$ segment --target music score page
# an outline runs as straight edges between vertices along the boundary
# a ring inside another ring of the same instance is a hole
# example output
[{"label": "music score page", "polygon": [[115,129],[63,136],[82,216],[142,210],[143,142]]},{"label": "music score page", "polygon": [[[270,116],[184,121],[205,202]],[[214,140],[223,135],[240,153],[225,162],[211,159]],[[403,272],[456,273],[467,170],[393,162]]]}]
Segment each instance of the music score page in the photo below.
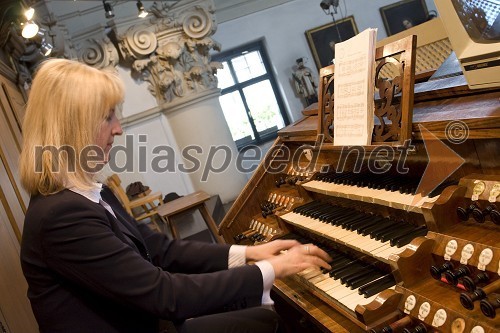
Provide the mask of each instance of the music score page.
[{"label": "music score page", "polygon": [[375,49],[377,30],[369,28],[346,41],[335,45],[334,97],[334,145],[370,145],[374,123],[374,75]]}]

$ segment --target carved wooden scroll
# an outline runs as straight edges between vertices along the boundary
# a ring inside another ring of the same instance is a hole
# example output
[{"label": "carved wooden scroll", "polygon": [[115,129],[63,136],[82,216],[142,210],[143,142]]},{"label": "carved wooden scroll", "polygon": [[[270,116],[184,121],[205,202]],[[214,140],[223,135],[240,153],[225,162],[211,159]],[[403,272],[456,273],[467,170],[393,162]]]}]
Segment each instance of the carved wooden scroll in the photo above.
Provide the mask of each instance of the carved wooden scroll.
[{"label": "carved wooden scroll", "polygon": [[[372,145],[403,145],[405,141],[411,139],[412,115],[414,91],[416,36],[409,36],[376,49],[375,59],[377,65],[375,75],[375,108],[374,112],[375,124],[372,136]],[[333,142],[333,116],[334,94],[333,88],[334,76],[334,64],[320,69],[319,90],[319,119],[318,134],[324,135],[325,141]],[[397,73],[392,77],[388,77],[383,74],[387,66],[391,67],[390,73]]]},{"label": "carved wooden scroll", "polygon": [[334,65],[330,65],[320,69],[318,108],[319,108],[318,112],[319,118],[318,134],[324,134],[324,140],[329,142],[333,142],[333,122],[334,88]]}]

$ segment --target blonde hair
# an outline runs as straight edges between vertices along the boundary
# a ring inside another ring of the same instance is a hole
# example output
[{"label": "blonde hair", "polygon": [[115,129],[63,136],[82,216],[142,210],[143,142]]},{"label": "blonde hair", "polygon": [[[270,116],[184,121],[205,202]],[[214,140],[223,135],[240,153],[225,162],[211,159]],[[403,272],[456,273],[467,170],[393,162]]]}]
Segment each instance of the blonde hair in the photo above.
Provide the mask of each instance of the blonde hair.
[{"label": "blonde hair", "polygon": [[[82,168],[80,154],[83,148],[94,145],[100,128],[112,109],[122,102],[124,97],[124,85],[116,74],[110,71],[100,70],[72,60],[60,59],[51,59],[42,63],[35,75],[29,97],[23,124],[23,147],[20,158],[20,175],[23,186],[32,195],[40,194],[47,195],[59,192],[69,184],[84,189],[92,188],[93,174]],[[55,149],[58,155],[54,158]]]}]

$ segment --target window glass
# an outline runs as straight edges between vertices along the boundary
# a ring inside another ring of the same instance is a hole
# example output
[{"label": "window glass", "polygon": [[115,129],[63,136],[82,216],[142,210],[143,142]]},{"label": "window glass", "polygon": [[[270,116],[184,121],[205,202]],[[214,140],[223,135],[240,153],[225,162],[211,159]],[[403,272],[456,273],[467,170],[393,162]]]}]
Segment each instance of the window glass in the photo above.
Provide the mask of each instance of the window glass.
[{"label": "window glass", "polygon": [[222,62],[223,68],[224,69],[218,69],[217,72],[218,86],[220,89],[224,89],[231,86],[235,83],[231,74],[230,71],[228,63],[225,61],[226,62]]},{"label": "window glass", "polygon": [[285,126],[281,116],[278,104],[269,80],[265,80],[247,87],[243,89],[244,94],[257,130],[259,132],[264,132],[270,129],[276,130]]},{"label": "window glass", "polygon": [[278,130],[288,124],[288,119],[284,110],[283,102],[279,93],[276,89],[276,81],[272,72],[267,72],[266,68],[270,68],[269,60],[266,56],[263,42],[259,41],[215,55],[211,59],[221,62],[225,68],[217,71],[218,87],[222,89],[222,93],[219,99],[224,115],[236,145],[240,149],[250,145],[261,144],[275,138]]},{"label": "window glass", "polygon": [[236,73],[237,79],[239,83],[244,82],[267,73],[264,65],[259,51],[253,51],[245,54],[232,59],[231,61],[233,66]]},{"label": "window glass", "polygon": [[239,140],[246,139],[253,140],[254,138],[253,132],[247,116],[243,102],[238,91],[234,91],[236,92],[229,93],[222,96],[219,99],[224,115],[231,132],[234,141],[238,142]]}]

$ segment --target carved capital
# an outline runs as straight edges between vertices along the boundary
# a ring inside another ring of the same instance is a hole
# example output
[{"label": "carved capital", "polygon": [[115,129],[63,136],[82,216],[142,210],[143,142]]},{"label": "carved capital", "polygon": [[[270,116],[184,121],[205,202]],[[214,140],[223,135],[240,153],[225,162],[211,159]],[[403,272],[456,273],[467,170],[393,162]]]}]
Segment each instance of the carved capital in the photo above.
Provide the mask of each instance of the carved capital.
[{"label": "carved capital", "polygon": [[139,73],[141,78],[150,84],[149,90],[156,98],[159,105],[186,96],[200,93],[208,89],[217,88],[216,70],[220,68],[220,64],[211,62],[209,53],[211,49],[219,49],[220,45],[209,37],[216,31],[213,0],[201,0],[189,1],[185,0],[170,7],[168,12],[164,12],[157,6],[153,12],[156,17],[150,21],[149,25],[131,26],[120,39],[120,49],[124,58],[131,61],[133,70]]},{"label": "carved capital", "polygon": [[104,68],[110,66],[114,67],[118,64],[119,58],[118,53],[115,47],[107,37],[106,37],[101,40],[93,39],[89,39],[83,42],[81,47],[78,53],[78,57],[80,61],[97,68]]},{"label": "carved capital", "polygon": [[156,34],[144,27],[140,26],[131,26],[122,38],[120,45],[125,57],[130,57],[134,59],[141,59],[146,57],[152,54],[156,49],[158,44],[157,41]]},{"label": "carved capital", "polygon": [[214,18],[213,12],[210,12],[210,8],[205,6],[195,6],[195,7],[187,11],[181,16],[181,20],[184,33],[190,38],[197,39],[203,38],[211,35],[215,32],[216,24]]}]

